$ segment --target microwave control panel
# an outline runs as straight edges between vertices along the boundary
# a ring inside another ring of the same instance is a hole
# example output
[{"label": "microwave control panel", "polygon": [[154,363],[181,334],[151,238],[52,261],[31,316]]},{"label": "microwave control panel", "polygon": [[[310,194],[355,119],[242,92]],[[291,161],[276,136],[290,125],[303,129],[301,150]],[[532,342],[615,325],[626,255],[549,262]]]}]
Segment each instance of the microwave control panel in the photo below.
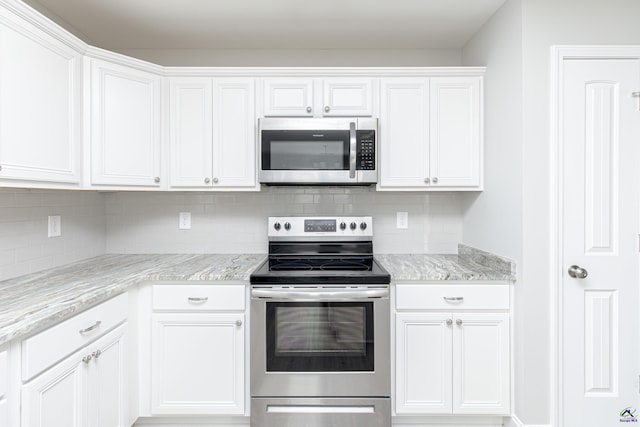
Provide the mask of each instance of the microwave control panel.
[{"label": "microwave control panel", "polygon": [[356,135],[357,143],[357,153],[356,170],[375,170],[375,130],[358,130]]}]

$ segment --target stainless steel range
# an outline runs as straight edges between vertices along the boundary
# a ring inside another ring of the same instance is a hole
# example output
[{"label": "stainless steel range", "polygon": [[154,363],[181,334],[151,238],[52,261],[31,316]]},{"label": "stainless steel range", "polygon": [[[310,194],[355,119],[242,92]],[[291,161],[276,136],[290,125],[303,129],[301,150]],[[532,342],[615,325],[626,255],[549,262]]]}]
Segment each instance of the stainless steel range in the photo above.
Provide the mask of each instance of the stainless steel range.
[{"label": "stainless steel range", "polygon": [[391,426],[390,389],[390,315],[389,292],[390,274],[373,258],[372,217],[270,217],[269,222],[269,257],[251,276],[251,427],[387,427]]}]

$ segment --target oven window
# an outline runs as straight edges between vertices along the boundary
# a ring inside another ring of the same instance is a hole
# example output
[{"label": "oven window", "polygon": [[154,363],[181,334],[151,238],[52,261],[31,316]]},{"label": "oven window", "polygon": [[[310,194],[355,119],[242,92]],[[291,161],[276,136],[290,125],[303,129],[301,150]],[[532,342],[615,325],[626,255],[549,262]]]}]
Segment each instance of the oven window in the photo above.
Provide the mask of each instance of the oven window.
[{"label": "oven window", "polygon": [[374,371],[373,312],[373,302],[267,302],[267,372],[319,372]]}]

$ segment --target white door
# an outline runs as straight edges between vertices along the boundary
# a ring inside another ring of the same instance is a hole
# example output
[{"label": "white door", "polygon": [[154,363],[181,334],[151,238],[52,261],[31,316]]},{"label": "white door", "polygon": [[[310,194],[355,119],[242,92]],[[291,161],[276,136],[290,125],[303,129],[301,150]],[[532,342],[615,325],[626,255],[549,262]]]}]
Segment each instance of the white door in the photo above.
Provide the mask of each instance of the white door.
[{"label": "white door", "polygon": [[640,407],[638,388],[639,278],[639,258],[640,132],[640,113],[637,99],[631,94],[640,90],[640,61],[629,59],[597,60],[564,60],[564,77],[562,81],[562,177],[561,192],[563,211],[562,227],[563,233],[562,273],[561,390],[561,414],[563,426],[603,427],[624,425]]},{"label": "white door", "polygon": [[482,183],[481,176],[482,151],[481,100],[481,77],[433,77],[430,81],[430,167],[429,172],[431,186],[435,188],[440,187],[452,188],[457,187],[480,187]]},{"label": "white door", "polygon": [[160,178],[160,116],[161,102],[160,98],[161,78],[154,74],[98,60],[91,59],[91,184],[157,187],[161,185]]},{"label": "white door", "polygon": [[510,406],[510,384],[509,313],[455,313],[452,318],[453,322],[453,413],[460,414],[499,414],[508,415]]},{"label": "white door", "polygon": [[333,79],[323,79],[323,100],[322,113],[325,117],[340,116],[352,117],[357,116],[371,116],[373,113],[373,86],[372,79],[333,78]]},{"label": "white door", "polygon": [[88,393],[90,400],[89,408],[90,426],[101,427],[128,427],[127,420],[127,343],[127,325],[122,325],[90,346],[93,356],[89,366],[91,370],[90,375],[90,382]]},{"label": "white door", "polygon": [[170,186],[175,187],[211,187],[212,169],[212,130],[213,126],[212,101],[212,78],[175,77],[170,79],[170,151],[171,169]]},{"label": "white door", "polygon": [[244,414],[244,314],[195,313],[195,314],[169,313],[167,314],[153,314],[152,322],[152,414]]},{"label": "white door", "polygon": [[257,189],[256,184],[256,144],[254,86],[254,80],[250,78],[227,78],[213,80],[213,176],[212,180],[214,188],[241,189]]},{"label": "white door", "polygon": [[314,114],[314,97],[313,92],[314,84],[313,79],[299,78],[272,78],[264,80],[264,116],[295,116],[312,117]]},{"label": "white door", "polygon": [[396,387],[395,400],[396,414],[450,414],[452,409],[452,322],[450,313],[411,313],[399,312],[396,316]]},{"label": "white door", "polygon": [[21,427],[83,427],[87,425],[85,408],[86,402],[85,392],[86,388],[87,365],[81,361],[79,355],[74,355],[34,379],[22,387]]},{"label": "white door", "polygon": [[410,79],[406,78],[386,78],[381,83],[381,109],[379,146],[380,150],[380,189],[406,189],[413,190],[428,189],[429,175],[429,80],[425,78]]}]

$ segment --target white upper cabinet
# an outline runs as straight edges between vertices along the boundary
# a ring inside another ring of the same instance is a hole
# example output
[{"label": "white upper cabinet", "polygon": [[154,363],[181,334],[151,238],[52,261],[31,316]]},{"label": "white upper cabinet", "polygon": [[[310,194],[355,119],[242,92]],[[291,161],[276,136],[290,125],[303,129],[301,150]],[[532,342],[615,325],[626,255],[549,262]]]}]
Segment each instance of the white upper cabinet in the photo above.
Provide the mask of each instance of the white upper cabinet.
[{"label": "white upper cabinet", "polygon": [[432,187],[458,188],[462,187],[478,189],[482,186],[481,163],[482,134],[481,81],[480,77],[432,77],[430,82],[430,174]]},{"label": "white upper cabinet", "polygon": [[250,190],[259,188],[256,183],[256,152],[254,82],[253,78],[204,78],[176,77],[170,79],[170,116],[171,173],[170,184],[172,188],[183,189],[187,188],[212,189]]},{"label": "white upper cabinet", "polygon": [[429,175],[429,81],[425,78],[389,78],[382,81],[381,92],[381,107],[379,147],[380,151],[380,188],[404,188],[421,189],[426,187],[425,180]]},{"label": "white upper cabinet", "polygon": [[387,78],[382,80],[381,88],[380,149],[380,190],[481,190],[483,185],[482,172],[482,76],[463,77],[453,76],[449,77],[411,78]]},{"label": "white upper cabinet", "polygon": [[346,78],[341,77],[321,79],[290,77],[292,78],[269,78],[264,80],[264,90],[263,94],[264,102],[263,116],[318,117],[361,116],[371,116],[373,112],[373,79],[352,77]]},{"label": "white upper cabinet", "polygon": [[322,114],[327,117],[334,116],[344,116],[348,117],[369,116],[373,115],[373,86],[372,79],[334,78],[329,79],[324,79],[322,83],[323,89],[322,110]]},{"label": "white upper cabinet", "polygon": [[160,120],[161,108],[161,77],[155,74],[96,59],[90,59],[90,137],[91,185],[154,187],[159,187],[161,183],[161,124]]},{"label": "white upper cabinet", "polygon": [[175,187],[211,187],[212,169],[212,121],[213,117],[212,108],[212,78],[170,78],[170,157],[171,167],[170,186]]},{"label": "white upper cabinet", "polygon": [[82,112],[81,108],[82,66],[81,54],[42,30],[10,14],[7,10],[0,8],[0,177],[3,186],[54,187],[75,187],[80,181],[80,153]]}]

